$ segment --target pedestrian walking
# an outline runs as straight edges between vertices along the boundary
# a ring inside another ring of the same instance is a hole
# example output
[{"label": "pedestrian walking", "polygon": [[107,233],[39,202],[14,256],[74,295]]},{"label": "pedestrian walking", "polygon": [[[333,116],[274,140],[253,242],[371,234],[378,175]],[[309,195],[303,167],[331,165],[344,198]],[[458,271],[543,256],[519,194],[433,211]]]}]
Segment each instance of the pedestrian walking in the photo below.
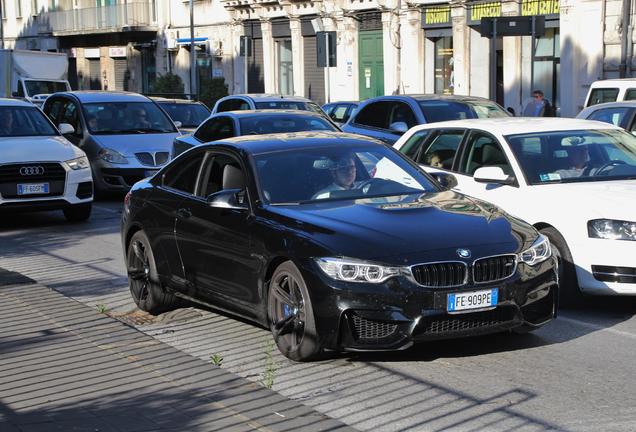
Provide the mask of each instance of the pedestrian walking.
[{"label": "pedestrian walking", "polygon": [[523,113],[523,117],[554,117],[554,110],[552,105],[548,99],[545,99],[543,91],[539,90],[533,90],[533,98],[525,107]]}]

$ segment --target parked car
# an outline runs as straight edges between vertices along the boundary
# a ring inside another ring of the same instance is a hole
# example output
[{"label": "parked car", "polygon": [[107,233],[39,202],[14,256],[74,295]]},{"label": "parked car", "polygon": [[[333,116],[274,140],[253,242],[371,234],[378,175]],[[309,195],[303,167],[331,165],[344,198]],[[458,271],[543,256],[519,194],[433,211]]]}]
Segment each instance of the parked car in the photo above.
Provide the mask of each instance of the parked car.
[{"label": "parked car", "polygon": [[577,118],[584,119],[595,120],[600,121],[618,126],[636,135],[636,100],[634,101],[618,102],[614,102],[598,104],[586,108],[577,115]]},{"label": "parked car", "polygon": [[559,261],[562,301],[572,303],[578,301],[580,292],[588,294],[636,294],[636,266],[633,261],[636,248],[636,137],[615,126],[595,121],[559,118],[536,118],[531,120],[518,118],[455,121],[419,126],[412,129],[397,142],[395,147],[431,172],[452,173],[457,179],[456,191],[492,202],[533,225],[550,240],[553,250]]},{"label": "parked car", "polygon": [[362,103],[354,114],[343,127],[343,131],[373,137],[392,145],[404,133],[409,129],[417,125],[450,120],[476,118],[509,117],[509,113],[497,104],[489,100],[477,97],[463,96],[417,95],[403,95],[401,96],[382,96],[369,99]]},{"label": "parked car", "polygon": [[212,111],[213,114],[230,111],[249,110],[258,110],[275,109],[311,111],[326,115],[322,109],[314,102],[308,99],[297,96],[286,96],[278,94],[240,94],[223,97],[217,101]]},{"label": "parked car", "polygon": [[623,79],[598,80],[592,83],[586,97],[585,107],[589,107],[598,104],[610,102],[636,100],[636,78],[627,78]]},{"label": "parked car", "polygon": [[345,124],[358,107],[359,102],[348,101],[342,101],[340,102],[335,102],[327,104],[322,106],[323,111],[336,123],[341,126]]},{"label": "parked car", "polygon": [[59,131],[44,114],[31,103],[8,99],[0,99],[0,212],[12,211],[62,210],[68,221],[83,221],[90,217],[93,198],[93,186],[89,164],[85,153],[65,139],[62,133],[72,133],[72,126],[65,123],[59,124]]},{"label": "parked car", "polygon": [[338,127],[318,113],[293,110],[259,110],[257,111],[243,111],[225,112],[213,115],[208,119],[192,134],[175,138],[172,153],[172,158],[195,146],[205,143],[243,135],[257,135],[287,132],[316,131],[341,131]]},{"label": "parked car", "polygon": [[179,157],[152,178],[137,183],[126,198],[122,224],[122,238],[132,297],[140,309],[155,314],[175,307],[178,298],[189,298],[269,326],[280,351],[292,360],[310,360],[326,349],[365,351],[403,349],[415,342],[512,330],[531,331],[554,317],[557,286],[556,261],[551,255],[549,241],[529,225],[504,213],[493,205],[446,190],[393,149],[369,138],[333,132],[303,132],[253,137],[245,136],[200,146]]},{"label": "parked car", "polygon": [[199,102],[181,99],[171,99],[155,97],[151,97],[170,117],[178,128],[181,133],[192,133],[203,121],[209,117],[210,111],[203,103]]},{"label": "parked car", "polygon": [[156,103],[144,96],[135,93],[95,91],[77,91],[52,94],[44,103],[43,110],[56,125],[67,123],[73,126],[74,132],[65,134],[66,138],[86,152],[91,164],[96,191],[126,191],[139,180],[153,174],[168,161],[174,138],[180,134],[171,119]]}]

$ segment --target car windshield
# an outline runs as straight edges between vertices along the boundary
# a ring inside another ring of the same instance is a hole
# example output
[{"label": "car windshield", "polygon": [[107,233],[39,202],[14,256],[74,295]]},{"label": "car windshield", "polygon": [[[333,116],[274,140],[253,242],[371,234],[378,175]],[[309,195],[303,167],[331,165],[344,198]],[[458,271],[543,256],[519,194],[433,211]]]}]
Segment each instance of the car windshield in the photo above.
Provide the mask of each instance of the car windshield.
[{"label": "car windshield", "polygon": [[210,115],[210,111],[202,105],[197,103],[182,103],[160,102],[159,105],[166,111],[173,121],[177,121],[181,122],[181,127],[186,128],[196,128]]},{"label": "car windshield", "polygon": [[40,94],[50,94],[58,92],[63,92],[68,90],[65,82],[49,81],[36,81],[28,80],[24,82],[28,96],[32,96]]},{"label": "car windshield", "polygon": [[90,103],[84,104],[84,113],[89,131],[94,134],[130,134],[161,133],[176,132],[175,128],[165,113],[154,102],[102,102],[98,103]]},{"label": "car windshield", "polygon": [[34,107],[4,106],[0,108],[0,137],[40,136],[55,136],[59,134],[55,127],[51,124],[40,110]]},{"label": "car windshield", "polygon": [[622,130],[604,130],[581,130],[546,132],[511,135],[506,137],[523,171],[529,184],[563,183],[631,179],[636,178],[636,137]]},{"label": "car windshield", "polygon": [[241,135],[256,134],[267,134],[287,132],[316,131],[339,131],[334,125],[325,119],[317,116],[309,115],[304,116],[300,115],[283,115],[266,115],[242,118],[240,120]]},{"label": "car windshield", "polygon": [[429,100],[425,101],[420,101],[419,105],[428,123],[436,122],[477,118],[486,118],[509,117],[509,113],[495,103],[486,101],[475,101],[465,102],[442,100]]},{"label": "car windshield", "polygon": [[425,175],[392,149],[377,145],[344,147],[313,147],[301,149],[295,148],[289,150],[266,153],[255,156],[256,169],[264,202],[276,205],[295,205],[334,200],[344,200],[377,198],[385,202],[399,202],[402,196],[439,190]]}]

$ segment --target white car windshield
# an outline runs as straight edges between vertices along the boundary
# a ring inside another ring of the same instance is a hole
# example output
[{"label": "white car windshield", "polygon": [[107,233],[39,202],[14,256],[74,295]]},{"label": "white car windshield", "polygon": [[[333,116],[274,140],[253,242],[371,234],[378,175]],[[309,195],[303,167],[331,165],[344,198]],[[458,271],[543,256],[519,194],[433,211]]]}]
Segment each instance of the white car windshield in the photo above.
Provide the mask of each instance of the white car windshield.
[{"label": "white car windshield", "polygon": [[50,123],[41,111],[34,107],[4,106],[0,108],[0,137],[42,136],[55,136],[59,134],[52,124]]},{"label": "white car windshield", "polygon": [[84,113],[89,131],[94,134],[131,134],[160,133],[177,132],[167,115],[153,102],[103,102],[101,103],[90,103],[84,104]]},{"label": "white car windshield", "polygon": [[520,165],[529,184],[539,184],[596,181],[631,179],[636,178],[636,137],[622,130],[572,130],[511,135],[506,137]]},{"label": "white car windshield", "polygon": [[315,147],[268,153],[255,156],[258,180],[263,194],[264,201],[276,205],[302,204],[330,200],[346,200],[400,196],[434,191],[438,191],[437,187],[420,171],[389,148],[376,145],[345,148],[325,147]]}]

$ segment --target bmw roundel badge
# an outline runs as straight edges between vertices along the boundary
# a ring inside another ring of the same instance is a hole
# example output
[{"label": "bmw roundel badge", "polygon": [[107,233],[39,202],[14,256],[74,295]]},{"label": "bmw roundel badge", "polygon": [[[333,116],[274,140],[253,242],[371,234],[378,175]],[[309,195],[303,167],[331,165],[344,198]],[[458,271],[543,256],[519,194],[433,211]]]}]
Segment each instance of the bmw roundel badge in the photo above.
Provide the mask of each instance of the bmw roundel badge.
[{"label": "bmw roundel badge", "polygon": [[461,248],[456,251],[459,257],[464,258],[470,258],[471,256],[471,251],[467,249],[461,249]]}]

